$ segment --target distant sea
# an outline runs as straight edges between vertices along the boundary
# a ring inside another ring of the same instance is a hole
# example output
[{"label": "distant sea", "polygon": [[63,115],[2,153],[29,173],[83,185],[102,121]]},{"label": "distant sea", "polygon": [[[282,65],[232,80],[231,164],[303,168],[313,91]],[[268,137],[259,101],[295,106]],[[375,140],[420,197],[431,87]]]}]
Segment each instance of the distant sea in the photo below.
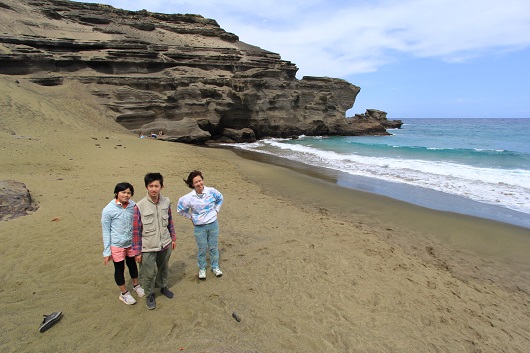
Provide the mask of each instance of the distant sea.
[{"label": "distant sea", "polygon": [[389,130],[390,136],[350,137],[314,137],[302,136],[298,139],[267,139],[252,143],[232,145],[236,148],[274,156],[285,162],[289,161],[332,173],[341,186],[383,195],[434,209],[448,211],[482,217],[530,228],[530,119],[404,119],[402,128]]}]

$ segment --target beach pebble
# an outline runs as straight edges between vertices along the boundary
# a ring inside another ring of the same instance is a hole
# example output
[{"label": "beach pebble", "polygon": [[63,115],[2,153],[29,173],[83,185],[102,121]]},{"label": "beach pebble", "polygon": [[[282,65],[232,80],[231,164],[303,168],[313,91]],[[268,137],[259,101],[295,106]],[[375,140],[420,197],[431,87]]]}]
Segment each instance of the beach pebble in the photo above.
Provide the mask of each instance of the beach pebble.
[{"label": "beach pebble", "polygon": [[235,311],[234,313],[233,311],[232,316],[238,323],[239,321],[240,323],[241,319]]}]

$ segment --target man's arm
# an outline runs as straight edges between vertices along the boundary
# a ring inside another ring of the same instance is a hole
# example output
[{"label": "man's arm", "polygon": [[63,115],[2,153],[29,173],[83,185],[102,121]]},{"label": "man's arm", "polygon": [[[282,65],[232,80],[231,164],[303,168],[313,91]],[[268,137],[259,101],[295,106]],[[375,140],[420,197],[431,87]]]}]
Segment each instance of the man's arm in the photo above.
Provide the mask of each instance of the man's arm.
[{"label": "man's arm", "polygon": [[168,210],[168,229],[172,239],[172,242],[176,242],[176,236],[174,224],[172,216],[171,207],[169,207]]}]

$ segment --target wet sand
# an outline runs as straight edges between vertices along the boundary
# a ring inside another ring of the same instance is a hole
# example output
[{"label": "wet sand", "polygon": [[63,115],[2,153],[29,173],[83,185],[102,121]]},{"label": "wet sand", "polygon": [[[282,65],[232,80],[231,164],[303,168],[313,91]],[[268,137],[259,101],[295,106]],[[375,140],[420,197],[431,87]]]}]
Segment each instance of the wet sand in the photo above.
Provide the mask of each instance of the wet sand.
[{"label": "wet sand", "polygon": [[[61,87],[43,87],[0,77],[0,103],[3,109],[0,124],[0,179],[12,179],[25,183],[40,207],[34,214],[0,223],[2,269],[0,350],[4,352],[110,351],[117,352],[171,351],[198,352],[521,352],[530,351],[530,266],[528,257],[528,233],[527,229],[472,217],[430,210],[372,194],[337,187],[333,180],[237,156],[234,152],[138,138],[108,119],[104,110],[95,104],[83,86],[67,82]],[[188,191],[182,180],[191,169],[202,169],[206,184],[222,191],[226,200],[219,217],[222,278],[215,278],[209,271],[207,281],[198,281],[195,243],[190,222],[175,215],[177,247],[170,260],[170,287],[176,295],[172,300],[157,295],[157,309],[149,311],[143,298],[135,306],[126,306],[119,300],[111,266],[103,266],[100,216],[117,182],[129,181],[136,187],[135,201],[146,195],[141,181],[146,172],[159,171],[166,177],[164,193],[174,201]],[[63,319],[43,334],[37,331],[43,315],[60,310],[64,313]],[[234,311],[241,319],[240,323],[231,316]]]}]

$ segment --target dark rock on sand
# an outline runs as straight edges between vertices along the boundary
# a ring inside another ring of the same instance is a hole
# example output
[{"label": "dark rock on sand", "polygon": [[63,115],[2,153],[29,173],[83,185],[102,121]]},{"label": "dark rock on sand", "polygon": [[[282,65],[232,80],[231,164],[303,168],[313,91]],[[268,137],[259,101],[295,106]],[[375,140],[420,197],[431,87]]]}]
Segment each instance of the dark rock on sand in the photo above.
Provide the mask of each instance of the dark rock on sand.
[{"label": "dark rock on sand", "polygon": [[33,200],[29,191],[23,183],[11,180],[0,180],[0,220],[5,221],[30,214],[38,209],[37,203]]}]

